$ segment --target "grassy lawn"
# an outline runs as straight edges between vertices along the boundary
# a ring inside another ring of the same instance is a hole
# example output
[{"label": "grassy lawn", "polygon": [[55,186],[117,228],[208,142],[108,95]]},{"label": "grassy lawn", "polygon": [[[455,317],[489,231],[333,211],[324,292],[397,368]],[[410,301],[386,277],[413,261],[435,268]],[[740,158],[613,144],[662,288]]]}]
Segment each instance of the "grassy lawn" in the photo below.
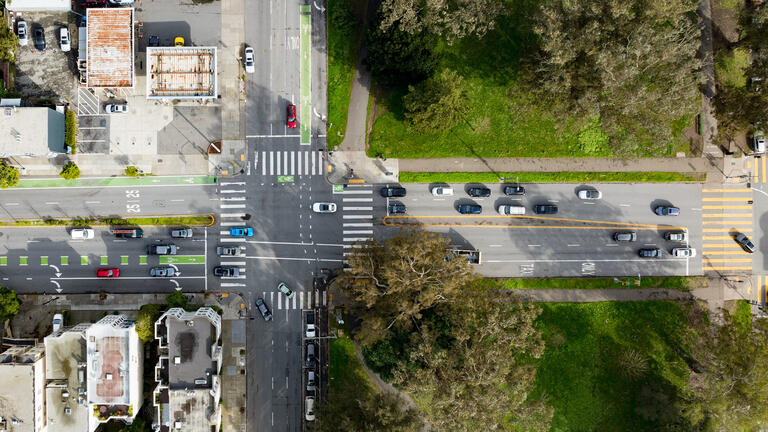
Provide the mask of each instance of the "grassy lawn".
[{"label": "grassy lawn", "polygon": [[360,37],[362,29],[352,13],[354,7],[359,7],[358,3],[362,3],[364,8],[365,3],[357,0],[328,0],[329,15],[328,24],[328,104],[329,108],[328,121],[330,127],[328,133],[328,147],[333,148],[342,142],[346,127],[349,99],[354,73]]},{"label": "grassy lawn", "polygon": [[329,398],[331,403],[338,404],[352,403],[357,399],[363,399],[366,394],[375,393],[377,389],[364,370],[356,357],[352,340],[348,337],[343,336],[330,340],[330,358],[329,371],[330,381]]},{"label": "grassy lawn", "polygon": [[499,281],[505,289],[604,289],[627,288],[662,288],[684,290],[689,290],[706,286],[706,278],[702,277],[647,277],[639,279],[635,277],[607,278],[555,278],[533,279],[489,279],[489,281]]},{"label": "grassy lawn", "polygon": [[501,182],[502,178],[508,181],[515,181],[523,183],[571,183],[594,182],[626,182],[630,183],[639,182],[659,183],[676,182],[702,182],[707,178],[705,173],[646,172],[506,172],[502,173],[484,172],[400,172],[399,181],[403,183],[482,183]]},{"label": "grassy lawn", "polygon": [[733,313],[733,315],[736,321],[737,322],[746,329],[750,326],[752,320],[751,313],[751,306],[747,300],[737,300]]},{"label": "grassy lawn", "polygon": [[736,87],[746,87],[746,82],[745,71],[749,66],[749,56],[747,50],[740,48],[736,48],[730,51],[724,49],[718,50],[714,61],[716,78],[719,83]]},{"label": "grassy lawn", "polygon": [[[545,395],[554,409],[551,431],[643,431],[660,430],[660,424],[645,418],[638,413],[643,410],[657,414],[674,415],[672,404],[665,404],[663,400],[652,404],[647,396],[647,392],[669,395],[686,388],[689,374],[686,363],[679,353],[679,331],[687,325],[680,305],[672,302],[608,302],[587,304],[568,304],[560,303],[540,304],[543,310],[539,320],[547,346],[544,354],[539,363],[534,397]],[[647,361],[647,369],[644,374],[631,378],[622,372],[627,370],[622,359],[629,348],[639,352]]]}]

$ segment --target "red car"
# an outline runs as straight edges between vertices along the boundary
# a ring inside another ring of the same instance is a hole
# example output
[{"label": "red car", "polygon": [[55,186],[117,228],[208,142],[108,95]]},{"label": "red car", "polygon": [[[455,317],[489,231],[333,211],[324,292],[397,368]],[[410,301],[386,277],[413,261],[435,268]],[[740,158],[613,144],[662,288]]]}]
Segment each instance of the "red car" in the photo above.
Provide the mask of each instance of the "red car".
[{"label": "red car", "polygon": [[293,104],[289,104],[287,107],[287,127],[290,128],[296,128],[297,126],[296,113],[296,106]]},{"label": "red car", "polygon": [[120,270],[116,268],[101,268],[103,269],[98,269],[96,273],[97,277],[110,278],[115,278],[119,277],[120,273]]}]

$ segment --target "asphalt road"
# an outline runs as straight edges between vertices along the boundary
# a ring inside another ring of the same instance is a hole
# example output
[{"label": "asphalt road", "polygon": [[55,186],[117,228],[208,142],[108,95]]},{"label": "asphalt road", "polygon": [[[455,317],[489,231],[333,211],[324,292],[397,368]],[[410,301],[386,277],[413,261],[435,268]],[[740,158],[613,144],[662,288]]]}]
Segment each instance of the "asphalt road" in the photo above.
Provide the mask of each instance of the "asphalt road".
[{"label": "asphalt road", "polygon": [[[487,276],[509,277],[659,275],[697,275],[703,273],[700,255],[692,259],[672,258],[669,250],[682,245],[664,240],[663,232],[685,228],[689,233],[689,245],[700,252],[702,243],[701,216],[701,185],[608,184],[597,186],[604,193],[601,200],[580,200],[575,193],[585,185],[539,184],[525,185],[527,194],[523,197],[504,196],[501,185],[487,185],[493,194],[486,198],[470,198],[465,191],[469,185],[454,184],[455,196],[434,198],[427,184],[407,184],[408,196],[398,200],[407,206],[407,218],[388,218],[386,223],[396,225],[418,220],[428,229],[447,234],[456,246],[480,250],[483,255],[483,263],[477,267],[478,272]],[[386,200],[375,193],[376,238],[394,235],[401,227],[382,225],[380,221],[386,214]],[[495,209],[504,204],[526,206],[526,218],[500,216]],[[655,215],[652,209],[661,204],[673,204],[681,209],[680,217],[664,217]],[[637,242],[616,244],[610,236],[617,231],[637,231]],[[484,209],[481,216],[460,215],[455,206],[470,203],[480,204]],[[535,215],[532,207],[537,204],[556,204],[560,211],[555,215]],[[657,248],[665,250],[661,259],[640,258],[636,253],[640,248]]]}]

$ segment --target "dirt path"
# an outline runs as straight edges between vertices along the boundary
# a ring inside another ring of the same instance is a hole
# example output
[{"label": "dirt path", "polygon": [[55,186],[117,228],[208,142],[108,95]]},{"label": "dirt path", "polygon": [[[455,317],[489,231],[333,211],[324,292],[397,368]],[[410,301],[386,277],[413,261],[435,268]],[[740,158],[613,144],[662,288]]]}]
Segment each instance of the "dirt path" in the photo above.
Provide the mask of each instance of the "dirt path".
[{"label": "dirt path", "polygon": [[689,301],[697,299],[691,292],[672,289],[518,289],[511,292],[520,296],[524,301],[541,302],[592,302],[615,301],[647,301],[656,300]]}]

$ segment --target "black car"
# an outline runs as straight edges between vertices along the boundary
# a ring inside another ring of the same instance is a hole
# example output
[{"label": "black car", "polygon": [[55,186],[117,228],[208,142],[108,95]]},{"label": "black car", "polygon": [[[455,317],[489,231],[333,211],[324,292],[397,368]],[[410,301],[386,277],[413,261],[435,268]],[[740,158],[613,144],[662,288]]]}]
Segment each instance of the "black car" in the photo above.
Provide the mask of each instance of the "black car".
[{"label": "black car", "polygon": [[235,266],[216,266],[213,270],[213,274],[217,277],[235,277],[239,276],[239,268]]},{"label": "black car", "polygon": [[159,45],[159,37],[155,35],[150,35],[148,43],[148,46],[153,47],[158,47]]},{"label": "black car", "polygon": [[37,49],[43,51],[46,47],[46,45],[44,31],[42,27],[36,27],[34,31],[34,44]]},{"label": "black car", "polygon": [[489,197],[491,194],[491,190],[487,188],[483,187],[474,187],[468,189],[468,194],[473,197]]},{"label": "black car", "polygon": [[392,186],[388,186],[380,189],[380,195],[383,197],[406,197],[406,189],[402,187]]},{"label": "black car", "polygon": [[481,214],[483,208],[479,205],[473,204],[465,204],[463,205],[459,205],[457,209],[459,213],[464,214]]},{"label": "black car", "polygon": [[754,253],[756,249],[755,245],[754,245],[746,235],[742,233],[738,233],[734,238],[737,243],[742,246],[744,250],[750,253]]},{"label": "black car", "polygon": [[258,298],[256,301],[256,305],[258,309],[265,321],[271,321],[272,317],[272,315],[270,311],[267,307],[262,298]]},{"label": "black car", "polygon": [[558,207],[555,205],[544,204],[534,205],[534,212],[537,214],[556,214],[558,211]]},{"label": "black car", "polygon": [[657,248],[647,248],[645,249],[640,249],[638,253],[639,256],[643,258],[661,258],[663,253],[661,249]]},{"label": "black car", "polygon": [[315,360],[315,344],[311,342],[307,344],[307,348],[306,363],[307,367],[311,367],[314,364]]},{"label": "black car", "polygon": [[524,187],[519,185],[514,185],[516,186],[505,186],[504,189],[504,194],[507,195],[525,195],[525,189]]},{"label": "black car", "polygon": [[402,214],[406,213],[406,207],[404,204],[398,203],[392,203],[388,206],[388,210],[389,214]]},{"label": "black car", "polygon": [[147,251],[147,255],[175,255],[177,251],[176,245],[172,244],[159,244],[157,245],[152,245],[148,246]]}]

